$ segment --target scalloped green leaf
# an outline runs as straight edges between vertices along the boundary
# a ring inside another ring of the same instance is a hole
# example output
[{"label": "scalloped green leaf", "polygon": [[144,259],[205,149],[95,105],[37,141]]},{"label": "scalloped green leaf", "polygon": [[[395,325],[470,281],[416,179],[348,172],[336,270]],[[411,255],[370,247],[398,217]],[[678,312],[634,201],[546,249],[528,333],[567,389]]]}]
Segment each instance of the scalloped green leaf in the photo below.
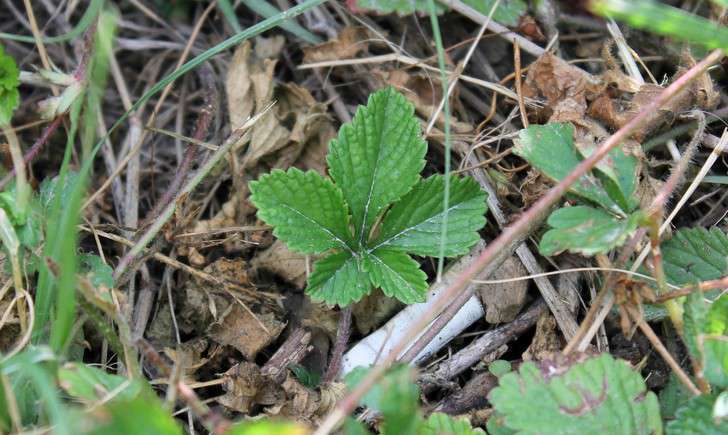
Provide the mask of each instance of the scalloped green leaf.
[{"label": "scalloped green leaf", "polygon": [[275,170],[250,183],[251,200],[258,209],[258,217],[275,228],[272,233],[278,238],[286,242],[290,249],[303,253],[318,253],[334,248],[350,250],[351,236],[348,227],[347,209],[341,192],[332,182],[314,171],[303,172],[295,168],[291,168],[287,171]]},{"label": "scalloped green leaf", "polygon": [[426,274],[420,269],[419,264],[406,253],[386,248],[380,248],[365,256],[364,265],[374,286],[381,288],[385,296],[394,297],[406,304],[424,302],[428,287]]},{"label": "scalloped green leaf", "polygon": [[541,254],[549,256],[558,254],[566,250],[588,256],[606,252],[622,244],[637,228],[642,215],[638,212],[632,214],[625,218],[619,218],[602,210],[586,206],[575,206],[558,209],[549,216],[547,222],[551,229],[545,233],[540,242],[539,247]]},{"label": "scalloped green leaf", "polygon": [[682,286],[701,281],[717,279],[728,274],[728,237],[719,228],[713,228],[709,230],[702,228],[683,228],[676,232],[673,237],[661,244],[661,249],[663,256],[663,263],[667,280],[672,284]]},{"label": "scalloped green leaf", "polygon": [[521,434],[557,433],[562,434],[602,434],[607,433],[662,434],[659,406],[656,395],[647,390],[643,379],[625,361],[617,360],[607,353],[576,362],[570,361],[558,362],[547,360],[541,362],[539,366],[532,362],[525,362],[517,373],[509,373],[499,378],[499,386],[491,391],[489,398],[496,411],[504,416],[506,426]]},{"label": "scalloped green leaf", "polygon": [[309,277],[306,292],[312,299],[334,305],[345,306],[353,302],[359,301],[364,295],[368,294],[372,287],[368,275],[364,269],[360,258],[347,251],[333,254],[315,262],[313,272]]},{"label": "scalloped green leaf", "polygon": [[[520,131],[518,140],[514,140],[513,152],[527,161],[551,180],[559,181],[566,177],[581,161],[580,155],[575,147],[573,137],[574,129],[571,123],[550,123],[543,125],[532,125]],[[584,175],[569,188],[570,192],[595,203],[614,213],[623,214],[624,212],[611,198],[598,178],[590,173]]]},{"label": "scalloped green leaf", "polygon": [[421,135],[420,125],[414,114],[414,106],[390,87],[371,94],[366,105],[359,107],[352,122],[341,127],[337,138],[331,141],[327,158],[330,175],[340,189],[351,211],[356,241],[361,246],[365,245],[372,225],[385,208],[408,192],[420,177],[419,173],[425,165],[424,157],[427,147]]},{"label": "scalloped green leaf", "polygon": [[669,435],[719,435],[728,433],[728,420],[716,421],[713,417],[713,406],[717,398],[712,395],[701,395],[692,398],[683,406],[677,411],[675,420],[669,422],[666,426],[666,433]]},{"label": "scalloped green leaf", "polygon": [[17,107],[19,103],[19,92],[17,88],[19,84],[19,71],[14,59],[5,53],[3,45],[0,43],[0,125],[9,125],[11,121],[13,112]]},{"label": "scalloped green leaf", "polygon": [[[434,175],[426,179],[421,180],[401,200],[397,202],[385,216],[381,224],[379,236],[370,245],[374,249],[385,247],[423,256],[438,256],[444,216],[443,207],[443,200],[445,192],[445,177],[441,175]],[[486,209],[485,194],[474,179],[451,176],[450,181],[450,193],[447,217],[447,230],[445,240],[445,256],[464,255],[479,239],[478,232],[486,222],[484,216]]]},{"label": "scalloped green leaf", "polygon": [[473,428],[467,418],[461,417],[453,417],[443,413],[436,412],[430,415],[423,425],[420,430],[420,434],[425,435],[470,435],[485,434],[484,430],[477,428]]}]

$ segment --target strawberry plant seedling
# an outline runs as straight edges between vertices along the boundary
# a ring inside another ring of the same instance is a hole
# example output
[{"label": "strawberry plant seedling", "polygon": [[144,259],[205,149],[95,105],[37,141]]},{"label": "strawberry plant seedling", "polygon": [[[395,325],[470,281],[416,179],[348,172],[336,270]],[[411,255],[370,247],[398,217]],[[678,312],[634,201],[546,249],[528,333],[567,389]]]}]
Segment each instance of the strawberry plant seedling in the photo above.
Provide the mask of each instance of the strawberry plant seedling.
[{"label": "strawberry plant seedling", "polygon": [[[639,160],[627,151],[618,148],[611,151],[607,159],[571,186],[569,193],[580,200],[580,205],[558,209],[549,216],[547,222],[551,229],[545,233],[539,245],[539,251],[544,255],[555,255],[565,250],[586,255],[592,255],[606,252],[622,244],[632,232],[636,230],[643,216],[634,197],[636,192],[639,169]],[[545,125],[534,125],[522,130],[514,147],[514,153],[522,157],[547,177],[559,181],[568,175],[590,151],[575,147],[573,136],[574,128],[570,123],[550,123]]]},{"label": "strawberry plant seedling", "polygon": [[275,170],[250,183],[251,199],[258,209],[258,217],[274,227],[273,234],[287,243],[290,249],[307,254],[329,254],[315,262],[306,290],[313,299],[343,306],[359,300],[375,287],[405,303],[424,301],[427,287],[426,275],[410,255],[439,256],[443,219],[447,214],[447,227],[444,244],[444,255],[450,257],[464,254],[479,238],[477,232],[485,223],[485,194],[471,177],[451,177],[448,210],[442,208],[445,191],[445,176],[436,174],[423,180],[419,174],[425,163],[426,146],[412,105],[391,87],[371,94],[366,106],[360,106],[352,122],[341,127],[337,138],[331,142],[327,159],[331,180],[313,171],[304,172],[298,169]]}]

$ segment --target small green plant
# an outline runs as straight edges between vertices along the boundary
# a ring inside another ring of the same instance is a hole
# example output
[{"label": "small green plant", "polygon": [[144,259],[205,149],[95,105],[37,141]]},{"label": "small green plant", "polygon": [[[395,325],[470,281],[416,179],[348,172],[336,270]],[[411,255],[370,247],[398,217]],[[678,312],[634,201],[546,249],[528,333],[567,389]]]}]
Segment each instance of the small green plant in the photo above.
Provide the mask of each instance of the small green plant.
[{"label": "small green plant", "polygon": [[[635,231],[643,217],[635,197],[640,167],[638,158],[626,150],[616,148],[590,173],[585,175],[570,187],[569,193],[581,203],[576,206],[561,208],[552,213],[547,222],[551,229],[545,233],[539,245],[540,253],[549,256],[567,250],[585,255],[592,255],[606,252],[622,244],[631,233]],[[574,127],[569,123],[550,123],[545,125],[533,125],[521,131],[513,151],[549,178],[559,181],[568,175],[591,151],[575,146],[573,137]]]},{"label": "small green plant", "polygon": [[[415,378],[415,371],[404,363],[390,368],[382,380],[376,384],[362,400],[360,404],[380,413],[382,417],[378,432],[384,435],[434,435],[438,434],[459,435],[473,435],[484,434],[484,430],[473,428],[468,420],[463,418],[455,418],[443,413],[433,413],[425,420],[418,405],[420,395],[420,391]],[[349,417],[344,428],[344,433],[369,435],[370,433],[363,424]],[[369,369],[362,367],[358,367],[346,376],[345,381],[349,388],[355,387],[367,373]]]},{"label": "small green plant", "polygon": [[341,127],[337,138],[331,142],[327,160],[332,181],[313,171],[303,172],[293,167],[287,171],[275,170],[250,183],[251,199],[258,209],[258,217],[274,227],[274,235],[287,243],[290,249],[307,254],[330,254],[315,262],[306,292],[314,299],[344,306],[359,300],[376,286],[387,295],[406,303],[423,302],[427,286],[426,275],[410,255],[439,256],[443,222],[447,218],[444,248],[444,256],[463,255],[479,239],[477,232],[485,223],[485,194],[472,178],[451,177],[448,210],[442,208],[446,180],[441,174],[421,179],[419,173],[423,169],[426,146],[412,105],[391,87],[371,94],[367,105],[359,108],[352,122]]},{"label": "small green plant", "polygon": [[544,360],[538,364],[526,361],[519,370],[499,377],[499,386],[490,392],[489,399],[499,416],[489,426],[500,423],[511,431],[506,432],[502,426],[497,433],[570,433],[589,434],[606,433],[655,434],[662,433],[662,425],[657,397],[654,393],[647,391],[644,381],[625,361],[617,360],[607,353],[596,357],[588,357],[575,361],[562,356],[563,361]]}]

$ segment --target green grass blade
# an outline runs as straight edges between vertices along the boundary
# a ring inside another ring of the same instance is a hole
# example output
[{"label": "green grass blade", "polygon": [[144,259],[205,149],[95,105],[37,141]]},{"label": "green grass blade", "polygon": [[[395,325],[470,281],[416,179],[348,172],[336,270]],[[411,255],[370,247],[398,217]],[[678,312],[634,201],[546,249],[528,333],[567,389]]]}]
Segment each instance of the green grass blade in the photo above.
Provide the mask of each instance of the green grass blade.
[{"label": "green grass blade", "polygon": [[[285,30],[305,41],[311,44],[317,44],[322,42],[321,38],[315,35],[294,21],[284,21],[278,25]],[[243,0],[243,3],[251,10],[267,18],[269,18],[281,13],[282,12],[265,0]],[[219,0],[221,4],[229,0]]]},{"label": "green grass blade", "polygon": [[443,110],[445,118],[444,124],[445,144],[445,158],[444,167],[445,181],[443,201],[443,208],[442,227],[438,259],[437,274],[437,280],[439,281],[442,275],[444,264],[448,219],[448,215],[450,196],[450,179],[451,153],[450,112],[448,93],[449,84],[445,66],[445,54],[434,0],[428,0],[428,4],[431,24],[435,40],[442,85],[444,102],[443,106]]},{"label": "green grass blade", "polygon": [[651,0],[597,0],[592,3],[592,10],[596,13],[624,21],[637,28],[644,29],[680,40],[714,49],[719,48],[728,52],[728,29],[709,20]]},{"label": "green grass blade", "polygon": [[229,0],[218,0],[218,6],[223,15],[228,23],[233,29],[237,33],[243,32],[243,30],[238,20],[233,7]]},{"label": "green grass blade", "polygon": [[[46,37],[42,39],[44,43],[48,44],[53,43],[67,42],[77,38],[82,35],[85,30],[89,27],[102,7],[104,0],[91,0],[91,1],[83,15],[75,27],[71,29],[68,33],[62,35],[51,37]],[[0,32],[0,40],[4,39],[28,43],[35,43],[35,40],[33,36],[18,35],[8,33]]]}]

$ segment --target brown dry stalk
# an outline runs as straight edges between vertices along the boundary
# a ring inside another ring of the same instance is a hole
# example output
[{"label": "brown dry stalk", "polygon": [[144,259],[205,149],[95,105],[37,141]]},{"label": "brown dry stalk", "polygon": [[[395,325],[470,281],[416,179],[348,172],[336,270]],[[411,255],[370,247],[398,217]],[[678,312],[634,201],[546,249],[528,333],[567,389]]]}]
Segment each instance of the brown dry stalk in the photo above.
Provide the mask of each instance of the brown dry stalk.
[{"label": "brown dry stalk", "polygon": [[728,288],[728,276],[719,279],[706,281],[701,282],[695,285],[690,285],[677,290],[672,291],[659,295],[656,300],[656,303],[662,303],[680,297],[686,296],[696,291],[700,291],[703,292],[711,290]]},{"label": "brown dry stalk", "polygon": [[515,79],[515,84],[516,90],[518,97],[518,102],[520,114],[522,122],[524,128],[529,128],[529,123],[522,92],[522,82],[521,59],[520,46],[514,41],[513,45],[514,51]]},{"label": "brown dry stalk", "polygon": [[380,364],[373,367],[361,381],[324,420],[314,435],[321,435],[331,433],[349,413],[353,411],[364,394],[372,388],[398,356],[451,302],[455,300],[477,274],[503,249],[514,240],[521,237],[532,229],[533,222],[537,222],[567,191],[570,186],[590,170],[612,149],[622,143],[654,113],[685,89],[687,85],[700,76],[712,65],[723,58],[723,50],[715,50],[687,71],[649,103],[628,122],[603,143],[591,156],[583,161],[567,176],[552,188],[515,222],[501,233],[461,275],[450,287],[446,289],[416,323],[411,326]]},{"label": "brown dry stalk", "polygon": [[682,369],[669,352],[649,325],[638,315],[636,315],[630,311],[630,315],[637,323],[637,325],[663,359],[673,371],[677,377],[688,389],[693,395],[700,395],[701,392],[690,379],[686,373]]}]

